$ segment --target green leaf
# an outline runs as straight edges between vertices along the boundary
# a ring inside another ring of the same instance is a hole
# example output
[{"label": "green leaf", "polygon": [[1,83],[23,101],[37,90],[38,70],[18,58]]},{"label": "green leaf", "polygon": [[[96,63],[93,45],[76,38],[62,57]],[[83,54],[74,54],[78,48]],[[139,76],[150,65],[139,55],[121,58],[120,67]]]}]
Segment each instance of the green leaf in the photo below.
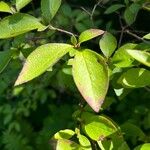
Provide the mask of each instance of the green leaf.
[{"label": "green leaf", "polygon": [[124,134],[124,135],[126,139],[131,139],[129,140],[133,142],[131,143],[135,143],[137,140],[138,139],[140,141],[145,141],[146,137],[146,136],[142,130],[137,126],[129,122],[127,122],[122,125],[121,126],[121,131],[126,134]]},{"label": "green leaf", "polygon": [[149,67],[150,67],[150,53],[144,51],[134,50],[127,50],[127,53],[132,57],[143,64]]},{"label": "green leaf", "polygon": [[89,29],[85,31],[80,34],[79,38],[79,42],[80,44],[84,42],[92,39],[105,33],[104,32],[103,30],[95,29]]},{"label": "green leaf", "polygon": [[141,7],[139,4],[135,3],[131,4],[128,8],[127,7],[124,13],[124,18],[127,24],[130,25],[134,23],[136,19],[136,17]]},{"label": "green leaf", "polygon": [[126,6],[122,4],[115,4],[113,5],[112,5],[106,9],[107,10],[103,13],[108,14],[110,14],[117,11],[118,10]]},{"label": "green leaf", "polygon": [[147,70],[143,68],[133,68],[131,69],[130,69],[126,72],[122,74],[118,81],[118,83],[122,84],[124,87],[129,88],[137,88],[146,86],[150,85],[150,71]]},{"label": "green leaf", "polygon": [[46,19],[47,23],[49,23],[53,18],[56,14],[61,4],[61,0],[41,0],[41,8],[43,17]]},{"label": "green leaf", "polygon": [[11,8],[9,5],[10,4],[5,3],[7,2],[1,1],[0,2],[0,12],[5,12],[12,13]]},{"label": "green leaf", "polygon": [[98,141],[102,140],[108,136],[112,134],[113,134],[118,131],[118,128],[108,117],[100,115],[95,115],[91,113],[87,112],[84,112],[81,117],[83,123],[82,124],[83,131],[93,140]]},{"label": "green leaf", "polygon": [[134,60],[127,52],[126,50],[129,49],[134,49],[136,46],[136,44],[135,44],[130,43],[126,44],[119,48],[115,53],[112,59],[112,63],[117,67],[123,67],[121,68],[126,67],[132,66],[132,64]]},{"label": "green leaf", "polygon": [[40,30],[44,28],[44,26],[34,17],[30,15],[21,13],[16,13],[16,14],[9,16],[5,18],[0,21],[0,28],[3,30],[0,30],[0,39],[3,39],[17,36],[18,35],[28,32],[32,30],[36,29]]},{"label": "green leaf", "polygon": [[79,134],[78,133],[77,137],[79,140],[80,145],[81,145],[83,150],[92,150],[90,140],[89,142],[88,138],[83,135]]},{"label": "green leaf", "polygon": [[33,0],[16,0],[16,7],[18,11],[24,7]]},{"label": "green leaf", "polygon": [[149,150],[150,148],[150,143],[147,143],[140,145],[133,149],[136,150]]},{"label": "green leaf", "polygon": [[58,140],[57,143],[56,150],[81,150],[80,145],[70,140],[62,139]]},{"label": "green leaf", "polygon": [[102,57],[98,54],[88,49],[85,49],[81,51],[76,53],[73,63],[73,77],[77,87],[81,94],[87,102],[92,108],[95,112],[98,112],[105,98],[105,96],[107,92],[109,82],[108,75],[108,70],[107,66],[104,61]]},{"label": "green leaf", "polygon": [[101,39],[99,43],[100,47],[101,50],[106,57],[109,58],[112,54],[116,48],[117,46],[117,41],[115,37],[111,34],[107,32],[106,32]]},{"label": "green leaf", "polygon": [[77,40],[75,36],[73,34],[71,37],[71,42],[75,47],[77,44]]},{"label": "green leaf", "polygon": [[72,48],[72,46],[68,44],[55,43],[51,43],[49,44],[43,45],[39,47],[29,55],[18,78],[15,84],[16,85],[18,85],[26,82],[29,81],[45,72],[47,69],[51,67]]},{"label": "green leaf", "polygon": [[142,38],[150,40],[150,33],[148,34],[147,34]]},{"label": "green leaf", "polygon": [[12,51],[4,51],[0,52],[0,73],[3,71],[10,61],[12,57],[13,53]]},{"label": "green leaf", "polygon": [[70,139],[75,133],[75,132],[69,129],[64,129],[66,130],[61,130],[54,135],[54,139]]}]

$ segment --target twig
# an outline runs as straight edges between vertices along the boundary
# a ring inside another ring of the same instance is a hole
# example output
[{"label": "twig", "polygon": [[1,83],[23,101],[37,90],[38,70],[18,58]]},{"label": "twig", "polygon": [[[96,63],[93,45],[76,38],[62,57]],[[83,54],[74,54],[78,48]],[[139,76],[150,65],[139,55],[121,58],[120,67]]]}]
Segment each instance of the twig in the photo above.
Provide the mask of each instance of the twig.
[{"label": "twig", "polygon": [[126,33],[134,37],[139,40],[147,43],[147,42],[150,43],[137,35],[133,33],[128,30],[125,30]]},{"label": "twig", "polygon": [[78,36],[78,35],[68,31],[58,28],[54,27],[50,25],[49,24],[49,29],[52,30],[60,32],[73,36]]},{"label": "twig", "polygon": [[79,7],[84,11],[90,16],[92,16],[90,15],[92,14],[83,7]]},{"label": "twig", "polygon": [[90,16],[91,20],[93,20],[93,16],[95,11],[97,7],[98,5],[99,7],[99,3],[100,4],[102,0],[99,0],[94,6],[93,8]]}]

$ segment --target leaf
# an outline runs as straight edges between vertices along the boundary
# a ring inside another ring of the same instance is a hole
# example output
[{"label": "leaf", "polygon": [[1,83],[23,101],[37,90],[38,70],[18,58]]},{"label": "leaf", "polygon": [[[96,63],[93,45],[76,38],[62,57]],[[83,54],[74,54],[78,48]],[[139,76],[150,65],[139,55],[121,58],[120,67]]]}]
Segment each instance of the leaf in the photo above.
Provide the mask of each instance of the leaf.
[{"label": "leaf", "polygon": [[77,40],[75,36],[73,34],[71,37],[71,42],[75,47],[77,44]]},{"label": "leaf", "polygon": [[142,38],[150,40],[150,33],[148,34],[147,34]]},{"label": "leaf", "polygon": [[106,32],[101,39],[99,43],[100,47],[101,50],[106,57],[109,58],[112,54],[116,48],[117,46],[117,41],[115,37],[111,34],[107,32]]},{"label": "leaf", "polygon": [[127,24],[130,25],[134,23],[136,19],[136,17],[141,7],[140,5],[136,3],[132,3],[128,8],[127,7],[124,13],[124,18]]},{"label": "leaf", "polygon": [[11,8],[9,5],[10,4],[5,3],[7,2],[1,1],[0,2],[0,12],[5,12],[12,13]]},{"label": "leaf", "polygon": [[72,46],[68,44],[55,43],[51,43],[49,44],[43,45],[39,47],[28,56],[26,61],[20,74],[15,84],[16,85],[18,85],[29,81],[40,75],[46,71],[47,69],[51,67],[72,48]]},{"label": "leaf", "polygon": [[105,96],[107,92],[109,82],[108,75],[108,70],[107,66],[103,60],[101,56],[94,52],[88,49],[85,49],[81,51],[76,53],[73,63],[73,77],[77,87],[81,94],[87,102],[95,112],[98,112],[104,100]]},{"label": "leaf", "polygon": [[137,88],[146,86],[150,85],[150,71],[147,70],[143,68],[133,68],[131,69],[130,69],[126,72],[122,74],[118,81],[118,83],[122,84],[124,87],[129,88]]},{"label": "leaf", "polygon": [[149,150],[150,148],[150,143],[145,143],[140,145],[133,149],[136,150]]},{"label": "leaf", "polygon": [[79,38],[79,42],[80,44],[84,42],[92,39],[105,33],[104,32],[103,30],[95,29],[89,29],[85,31],[80,34]]},{"label": "leaf", "polygon": [[12,57],[13,53],[12,51],[4,51],[0,52],[0,73],[3,71],[10,61]]},{"label": "leaf", "polygon": [[112,134],[113,134],[118,131],[118,128],[108,117],[100,115],[96,115],[88,112],[84,112],[81,117],[83,123],[82,124],[83,131],[93,140],[98,141],[102,140],[108,136]]},{"label": "leaf", "polygon": [[62,139],[58,140],[57,143],[56,150],[81,150],[80,145],[70,140]]},{"label": "leaf", "polygon": [[103,13],[108,14],[110,14],[117,11],[118,10],[126,6],[122,4],[115,4],[113,5],[112,5],[106,9],[107,10]]},{"label": "leaf", "polygon": [[32,1],[33,0],[16,0],[16,8],[18,11],[24,7]]},{"label": "leaf", "polygon": [[137,139],[140,141],[145,141],[146,137],[146,136],[142,130],[137,126],[129,122],[124,123],[122,126],[121,124],[121,129],[123,133],[126,133],[124,135],[126,139],[131,139],[129,140],[133,142],[131,143],[136,143]]},{"label": "leaf", "polygon": [[89,142],[88,138],[83,135],[79,134],[78,133],[77,137],[79,140],[80,145],[81,145],[83,150],[92,150],[90,140]]},{"label": "leaf", "polygon": [[54,138],[57,139],[70,139],[75,133],[75,132],[69,129],[64,129],[66,130],[61,130],[54,135]]},{"label": "leaf", "polygon": [[61,0],[41,0],[41,9],[43,17],[46,19],[47,23],[49,23],[53,18],[56,14],[61,4]]},{"label": "leaf", "polygon": [[3,30],[0,30],[0,39],[3,39],[17,36],[18,35],[28,32],[32,30],[36,29],[40,30],[44,28],[44,26],[34,17],[30,15],[21,13],[18,13],[14,14],[5,18],[0,21],[0,28]]},{"label": "leaf", "polygon": [[149,67],[150,67],[150,53],[144,51],[134,50],[127,50],[127,53],[132,57],[143,64]]},{"label": "leaf", "polygon": [[127,52],[126,50],[129,49],[134,49],[136,46],[136,44],[135,44],[130,43],[126,44],[119,48],[115,53],[112,59],[112,63],[117,67],[124,67],[122,68],[127,67],[133,66],[132,65],[132,64],[134,60]]}]

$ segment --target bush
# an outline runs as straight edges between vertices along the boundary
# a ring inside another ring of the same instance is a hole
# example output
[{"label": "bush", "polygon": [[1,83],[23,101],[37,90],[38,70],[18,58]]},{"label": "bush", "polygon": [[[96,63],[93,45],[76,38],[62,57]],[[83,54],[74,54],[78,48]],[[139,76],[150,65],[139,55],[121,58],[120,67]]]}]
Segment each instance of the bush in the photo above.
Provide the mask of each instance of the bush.
[{"label": "bush", "polygon": [[150,4],[148,0],[123,0],[119,1],[107,0],[84,1],[74,0],[70,1],[52,0],[30,1],[32,0],[12,0],[10,1],[0,1],[0,11],[1,15],[0,26],[0,94],[0,115],[1,119],[0,124],[0,149],[7,150],[49,150],[53,149],[62,150],[71,150],[75,149],[92,150],[127,150],[131,149],[138,150],[150,150],[150,108],[149,96],[150,86],[150,30],[149,26],[150,18]]}]

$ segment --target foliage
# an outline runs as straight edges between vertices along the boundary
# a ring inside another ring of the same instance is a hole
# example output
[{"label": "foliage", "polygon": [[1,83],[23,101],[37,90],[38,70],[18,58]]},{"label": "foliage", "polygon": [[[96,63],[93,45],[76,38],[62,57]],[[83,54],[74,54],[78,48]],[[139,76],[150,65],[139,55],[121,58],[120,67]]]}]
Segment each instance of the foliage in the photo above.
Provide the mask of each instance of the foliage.
[{"label": "foliage", "polygon": [[123,0],[119,1],[107,0],[82,1],[76,0],[43,0],[39,1],[25,0],[0,1],[0,12],[1,16],[0,25],[0,115],[1,119],[0,124],[0,149],[9,150],[49,150],[53,149],[60,150],[71,150],[75,149],[84,150],[127,150],[131,149],[140,150],[150,150],[150,108],[149,96],[150,86],[150,32],[148,23],[150,16],[150,4],[148,0]]}]

